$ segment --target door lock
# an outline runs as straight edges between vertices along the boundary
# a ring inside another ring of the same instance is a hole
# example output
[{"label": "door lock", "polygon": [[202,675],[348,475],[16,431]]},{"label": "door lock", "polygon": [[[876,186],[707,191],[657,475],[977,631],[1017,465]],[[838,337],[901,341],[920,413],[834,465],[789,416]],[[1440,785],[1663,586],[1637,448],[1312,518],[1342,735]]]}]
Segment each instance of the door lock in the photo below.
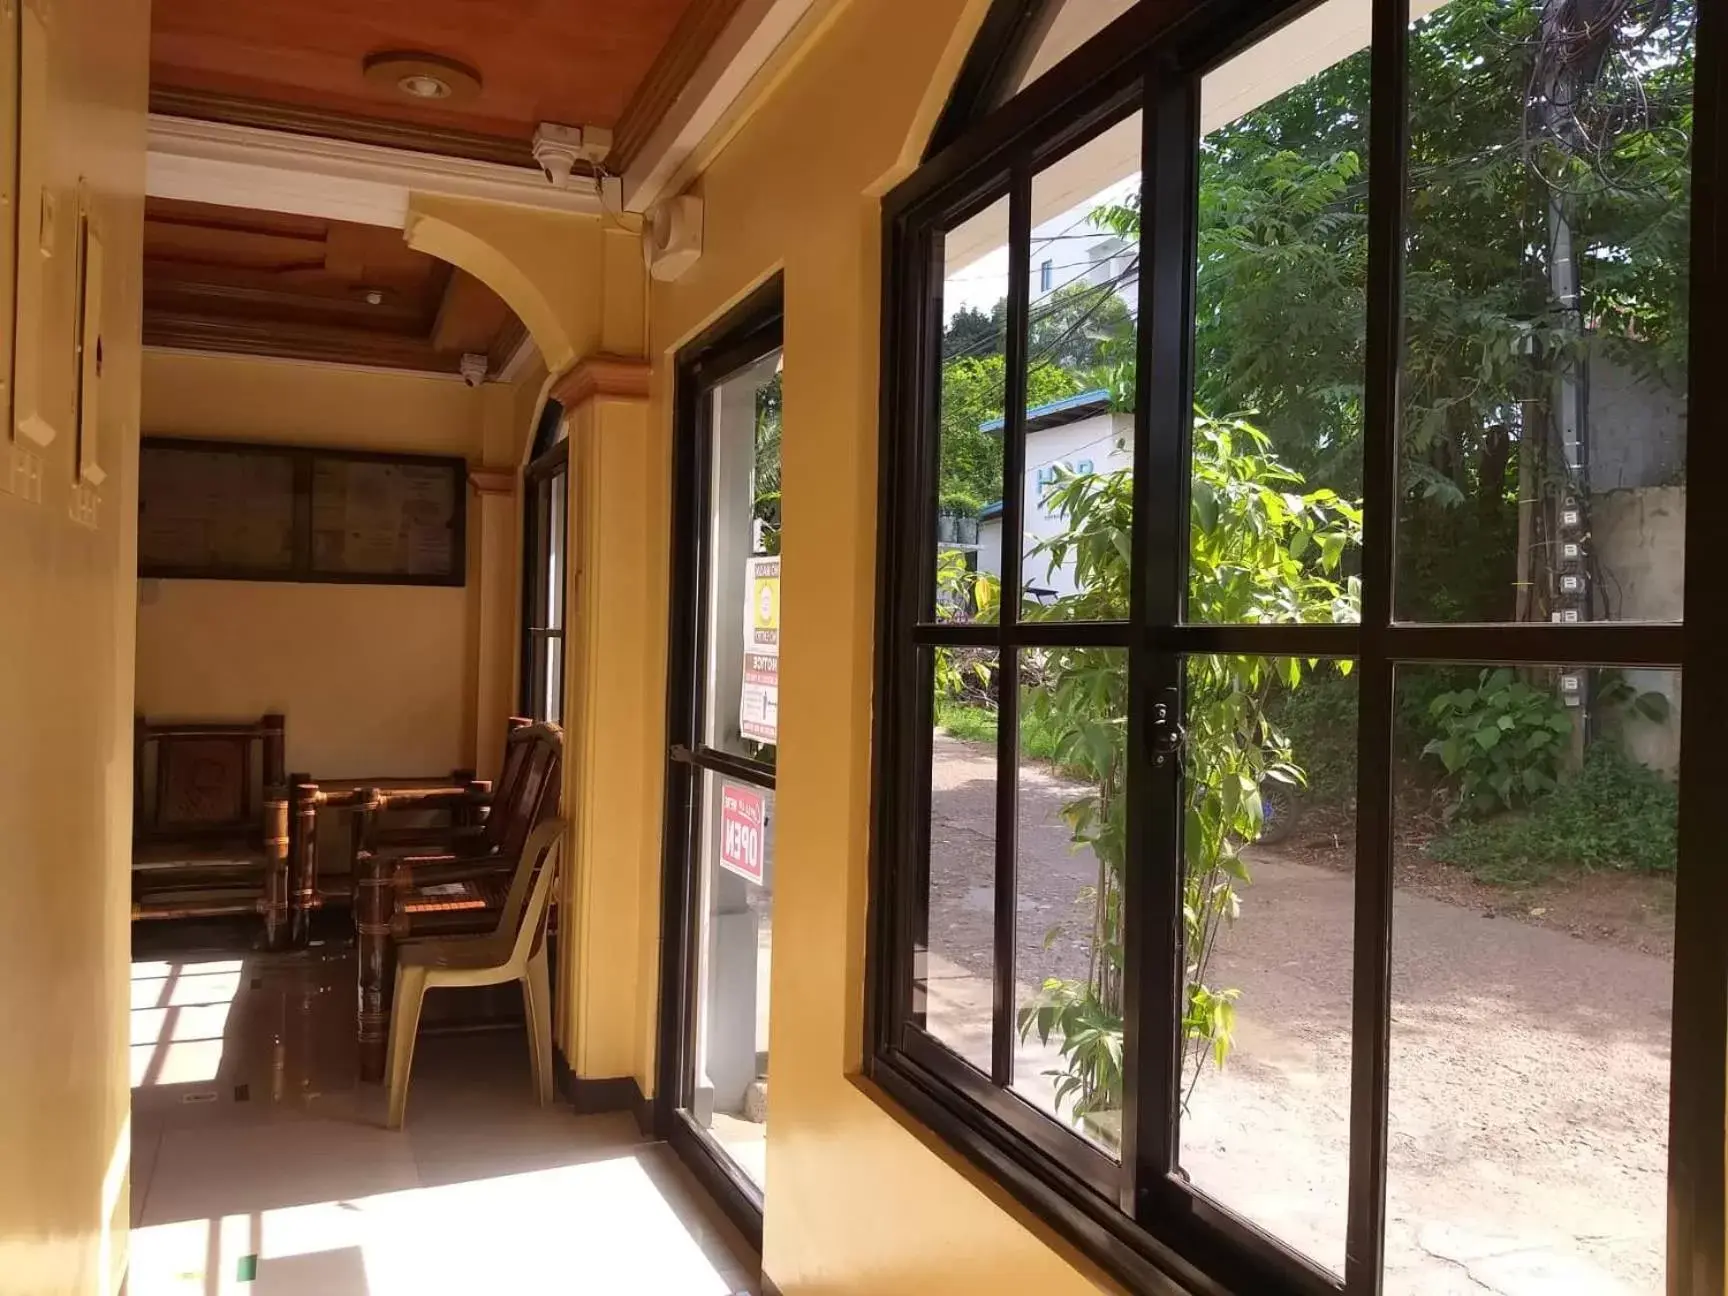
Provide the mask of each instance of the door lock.
[{"label": "door lock", "polygon": [[1181,753],[1186,738],[1186,730],[1177,718],[1180,703],[1177,690],[1166,690],[1166,699],[1153,704],[1150,729],[1150,749],[1153,765],[1161,768]]}]

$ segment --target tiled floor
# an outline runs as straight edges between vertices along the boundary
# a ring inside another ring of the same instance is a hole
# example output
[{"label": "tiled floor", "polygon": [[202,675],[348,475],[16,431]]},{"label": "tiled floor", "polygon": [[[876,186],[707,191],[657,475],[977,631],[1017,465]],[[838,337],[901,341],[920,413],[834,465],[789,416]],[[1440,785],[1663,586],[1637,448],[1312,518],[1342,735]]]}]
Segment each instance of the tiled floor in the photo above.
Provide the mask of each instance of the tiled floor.
[{"label": "tiled floor", "polygon": [[130,1296],[425,1296],[487,1292],[639,1293],[643,1296],[715,1296],[756,1291],[753,1257],[664,1146],[643,1140],[629,1115],[577,1117],[566,1108],[533,1103],[525,1043],[519,1031],[421,1038],[404,1131],[382,1129],[383,1092],[354,1082],[352,959],[315,952],[281,958],[175,959],[135,964],[133,986],[134,1092]]}]

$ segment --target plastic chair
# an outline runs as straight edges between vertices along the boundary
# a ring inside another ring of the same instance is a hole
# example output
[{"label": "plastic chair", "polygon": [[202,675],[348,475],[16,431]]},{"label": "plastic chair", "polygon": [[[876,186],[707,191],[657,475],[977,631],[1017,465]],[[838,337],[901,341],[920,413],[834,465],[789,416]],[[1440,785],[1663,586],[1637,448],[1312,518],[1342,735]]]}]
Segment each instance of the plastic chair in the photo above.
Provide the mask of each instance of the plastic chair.
[{"label": "plastic chair", "polygon": [[424,994],[436,987],[485,986],[519,979],[523,986],[531,1056],[538,1102],[544,1106],[552,1097],[551,1012],[546,947],[541,934],[566,825],[562,819],[548,819],[534,829],[519,858],[496,928],[488,935],[428,939],[404,944],[398,954],[388,1054],[388,1128],[401,1129]]}]

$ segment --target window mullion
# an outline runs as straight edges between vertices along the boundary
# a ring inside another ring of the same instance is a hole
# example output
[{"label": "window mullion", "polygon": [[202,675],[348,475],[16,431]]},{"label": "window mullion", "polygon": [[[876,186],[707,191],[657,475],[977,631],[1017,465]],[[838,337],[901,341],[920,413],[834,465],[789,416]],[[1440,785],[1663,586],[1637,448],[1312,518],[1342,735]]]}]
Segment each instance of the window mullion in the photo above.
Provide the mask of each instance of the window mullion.
[{"label": "window mullion", "polygon": [[1128,847],[1133,866],[1124,877],[1125,1039],[1124,1208],[1144,1222],[1153,1212],[1163,1183],[1175,1163],[1179,1006],[1183,962],[1181,908],[1181,786],[1179,761],[1155,768],[1150,757],[1150,715],[1158,700],[1174,703],[1181,680],[1180,657],[1158,648],[1158,630],[1179,621],[1187,566],[1193,244],[1196,219],[1198,80],[1161,61],[1149,68],[1142,159],[1141,261],[1143,273],[1137,365],[1133,583],[1130,616],[1136,631],[1130,678]]},{"label": "window mullion", "polygon": [[1002,573],[998,607],[1005,640],[998,664],[998,691],[992,1047],[992,1080],[1001,1087],[1012,1084],[1015,1041],[1017,885],[1018,769],[1019,755],[1019,651],[1014,645],[1014,631],[1019,621],[1024,525],[1024,431],[1027,397],[1028,330],[1031,227],[1031,169],[1022,161],[1012,172],[1009,217],[1009,271],[1004,380]]},{"label": "window mullion", "polygon": [[1371,1296],[1381,1290],[1384,1263],[1390,1025],[1390,966],[1393,888],[1392,884],[1394,672],[1390,651],[1398,488],[1398,401],[1403,312],[1402,281],[1407,124],[1409,0],[1373,0],[1371,33],[1367,318],[1364,404],[1362,653],[1359,690],[1357,848],[1355,874],[1350,1157],[1345,1289],[1352,1296]]}]

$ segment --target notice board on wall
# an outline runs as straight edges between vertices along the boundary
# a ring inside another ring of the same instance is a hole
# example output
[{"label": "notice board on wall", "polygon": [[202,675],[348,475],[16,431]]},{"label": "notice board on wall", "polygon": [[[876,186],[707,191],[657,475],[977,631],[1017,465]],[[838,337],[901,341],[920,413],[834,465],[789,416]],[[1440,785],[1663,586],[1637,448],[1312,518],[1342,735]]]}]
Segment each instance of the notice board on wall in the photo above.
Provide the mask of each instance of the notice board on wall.
[{"label": "notice board on wall", "polygon": [[140,577],[459,585],[465,581],[466,465],[461,459],[312,449],[251,444],[146,438],[141,449],[139,508],[139,571]]}]

